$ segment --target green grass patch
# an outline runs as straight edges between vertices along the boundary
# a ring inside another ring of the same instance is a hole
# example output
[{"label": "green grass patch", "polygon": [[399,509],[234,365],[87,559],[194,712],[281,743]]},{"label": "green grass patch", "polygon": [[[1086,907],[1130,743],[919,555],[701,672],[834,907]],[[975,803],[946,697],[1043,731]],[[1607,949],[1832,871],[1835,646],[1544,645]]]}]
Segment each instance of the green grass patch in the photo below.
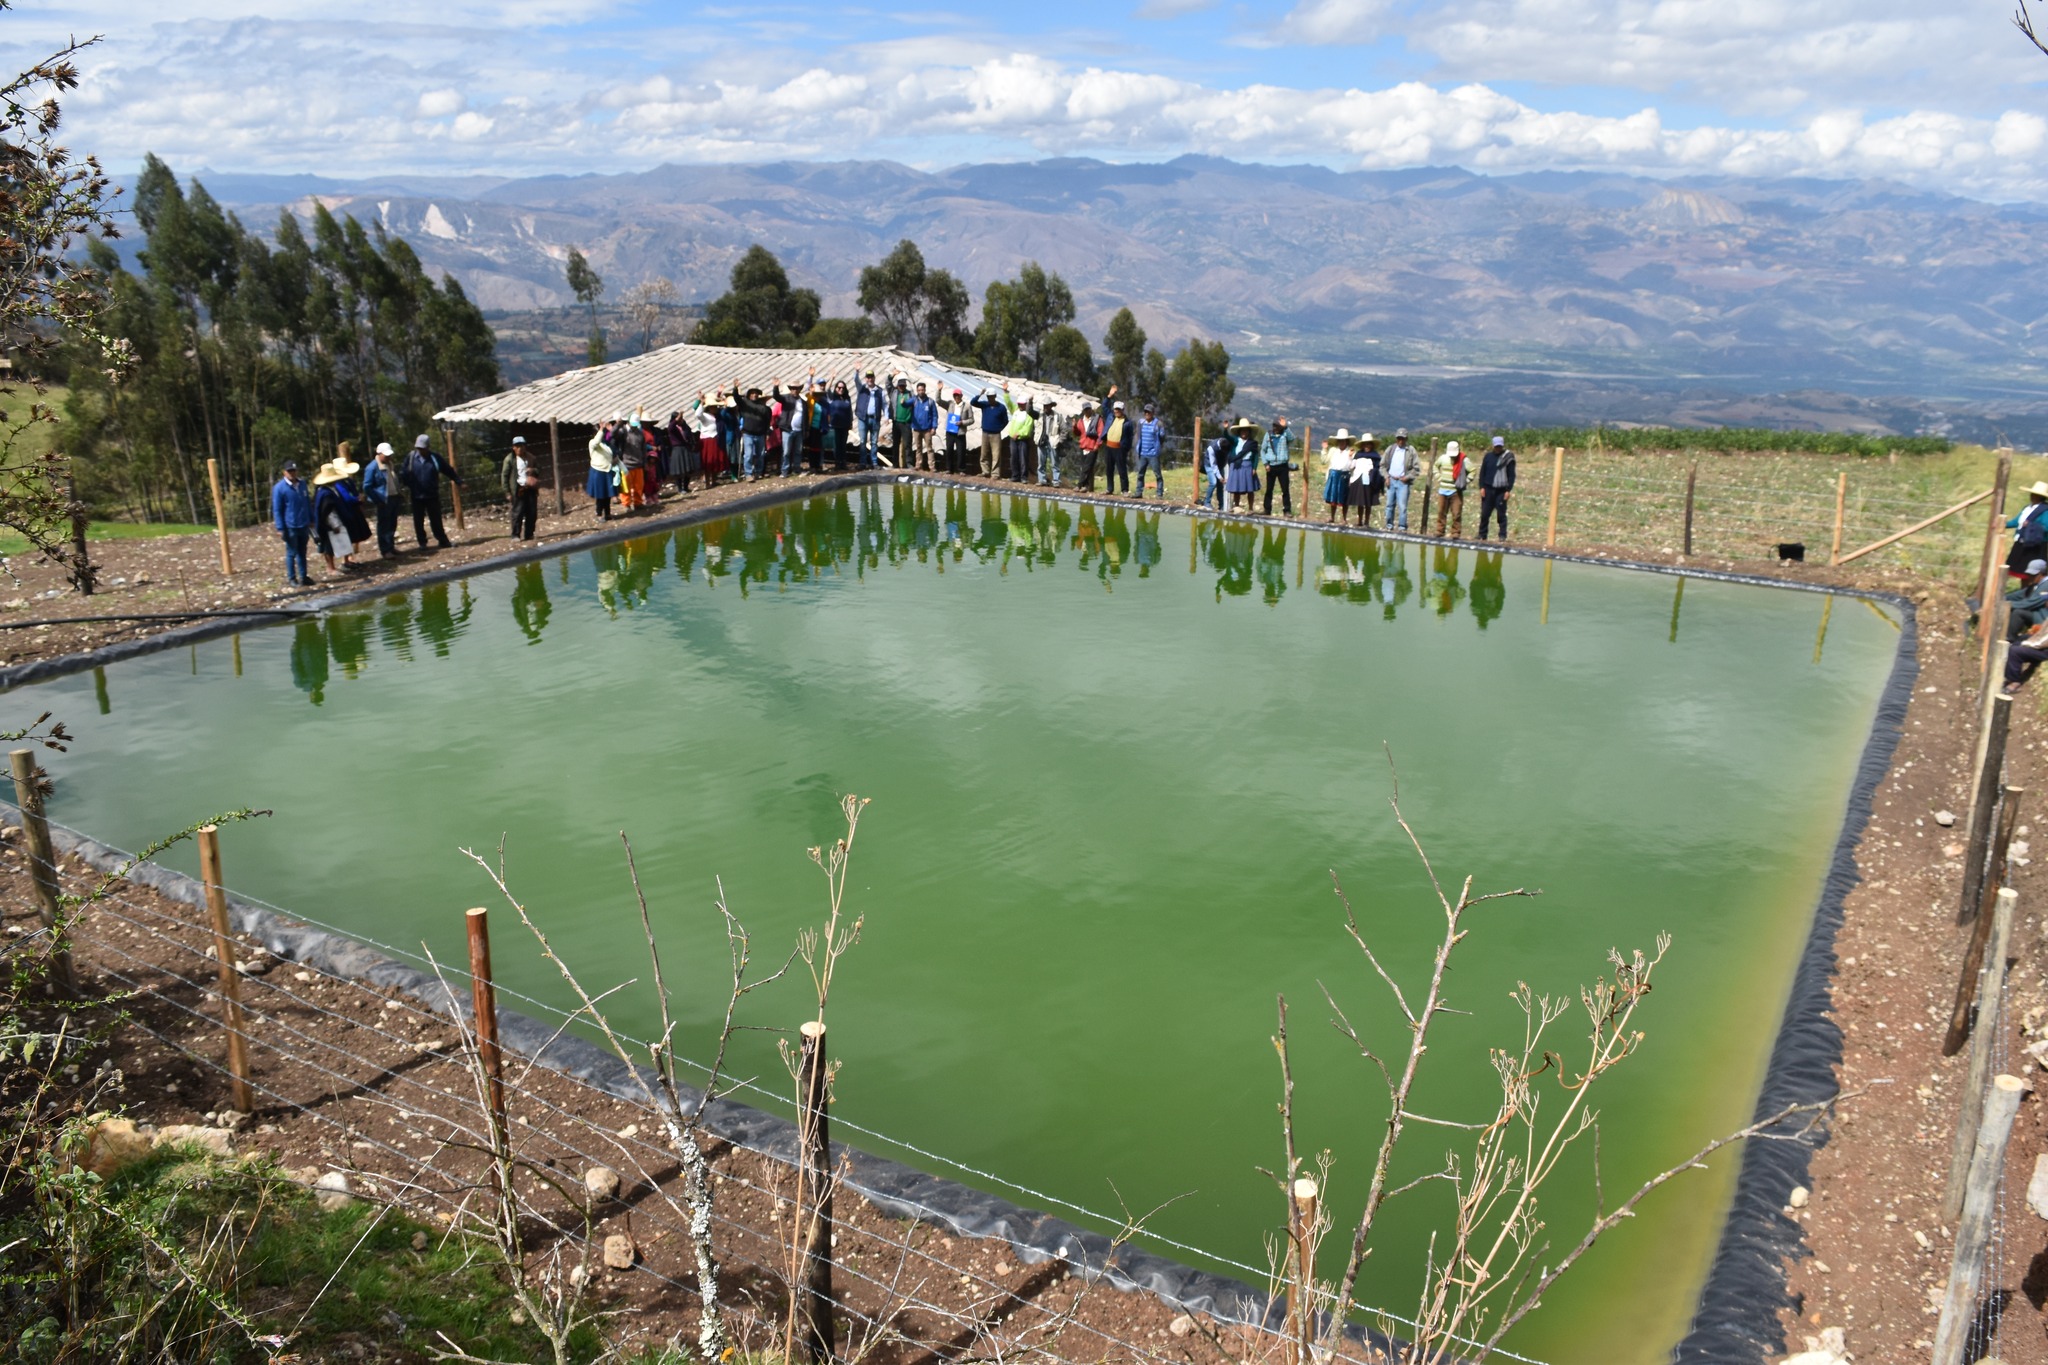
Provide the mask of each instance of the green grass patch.
[{"label": "green grass patch", "polygon": [[[205,533],[210,534],[215,530],[211,525],[175,523],[146,523],[103,521],[93,521],[88,524],[87,542],[145,539]],[[0,555],[12,556],[26,553],[29,548],[27,540],[14,531],[0,531]]]},{"label": "green grass patch", "polygon": [[[266,1159],[222,1161],[188,1149],[160,1150],[103,1182],[79,1171],[46,1170],[34,1211],[0,1230],[0,1243],[29,1235],[0,1257],[0,1330],[24,1365],[112,1356],[151,1343],[180,1346],[174,1357],[233,1365],[265,1359],[267,1352],[248,1337],[284,1338],[302,1359],[324,1359],[331,1347],[367,1347],[374,1360],[426,1360],[445,1347],[442,1334],[475,1356],[497,1360],[538,1360],[551,1354],[532,1325],[514,1322],[514,1304],[490,1244],[361,1200],[329,1213]],[[590,1361],[605,1349],[595,1329],[585,1329],[574,1356]]]}]

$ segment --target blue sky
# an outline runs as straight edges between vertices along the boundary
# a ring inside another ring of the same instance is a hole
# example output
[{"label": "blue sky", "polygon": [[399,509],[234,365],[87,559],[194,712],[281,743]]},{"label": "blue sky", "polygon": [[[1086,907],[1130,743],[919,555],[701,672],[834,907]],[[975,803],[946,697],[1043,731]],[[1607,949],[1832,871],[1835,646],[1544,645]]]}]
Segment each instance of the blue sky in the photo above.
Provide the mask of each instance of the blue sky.
[{"label": "blue sky", "polygon": [[395,172],[521,174],[642,169],[670,161],[887,157],[923,166],[1061,155],[1152,160],[1189,152],[1355,169],[1455,163],[1483,171],[1602,168],[1658,174],[1879,176],[1991,199],[2048,198],[2048,62],[2012,30],[2007,0],[1468,0],[1452,7],[1409,0],[1288,0],[1243,5],[1186,0],[1043,0],[1029,5],[902,9],[769,4],[661,5],[610,0],[68,0],[26,0],[0,16],[6,54],[24,62],[69,33],[106,35],[84,61],[86,84],[66,105],[72,143],[121,168],[153,150],[180,168],[361,176]]}]

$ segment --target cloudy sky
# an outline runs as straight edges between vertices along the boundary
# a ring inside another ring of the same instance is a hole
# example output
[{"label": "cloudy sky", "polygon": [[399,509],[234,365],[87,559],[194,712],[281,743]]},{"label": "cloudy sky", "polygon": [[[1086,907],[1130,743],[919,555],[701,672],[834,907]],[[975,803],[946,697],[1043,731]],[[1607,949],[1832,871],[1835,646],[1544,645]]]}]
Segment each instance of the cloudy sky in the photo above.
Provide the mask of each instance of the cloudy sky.
[{"label": "cloudy sky", "polygon": [[1451,163],[1488,171],[1607,167],[1664,174],[1879,176],[1990,199],[2048,199],[2048,63],[2010,25],[2013,0],[1398,0],[1038,0],[983,8],[660,4],[605,0],[19,0],[0,17],[6,55],[23,61],[69,34],[105,36],[84,59],[85,85],[65,106],[72,144],[123,170],[153,150],[181,170],[305,172],[342,176],[398,172],[517,174],[639,169],[670,161],[885,157],[925,166],[1074,154],[1126,160],[1199,153],[1360,169]]}]

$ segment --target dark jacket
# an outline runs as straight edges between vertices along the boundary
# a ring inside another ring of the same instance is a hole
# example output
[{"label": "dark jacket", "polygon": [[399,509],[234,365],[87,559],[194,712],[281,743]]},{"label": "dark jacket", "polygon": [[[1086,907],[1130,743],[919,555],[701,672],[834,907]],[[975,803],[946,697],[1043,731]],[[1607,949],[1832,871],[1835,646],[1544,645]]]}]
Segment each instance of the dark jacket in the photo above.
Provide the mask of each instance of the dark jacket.
[{"label": "dark jacket", "polygon": [[1477,486],[1482,493],[1496,489],[1496,476],[1504,476],[1498,486],[1503,492],[1514,488],[1516,477],[1516,457],[1511,449],[1490,447],[1482,459]]},{"label": "dark jacket", "polygon": [[771,411],[767,402],[739,395],[733,400],[740,425],[741,432],[746,435],[763,436],[769,431]]},{"label": "dark jacket", "polygon": [[444,476],[459,485],[461,479],[448,464],[444,456],[427,448],[416,448],[407,456],[401,475],[402,482],[415,497],[426,498],[437,496],[439,479]]},{"label": "dark jacket", "polygon": [[842,443],[851,429],[854,419],[854,410],[851,398],[834,395],[828,399],[826,404],[828,425],[837,433]]}]

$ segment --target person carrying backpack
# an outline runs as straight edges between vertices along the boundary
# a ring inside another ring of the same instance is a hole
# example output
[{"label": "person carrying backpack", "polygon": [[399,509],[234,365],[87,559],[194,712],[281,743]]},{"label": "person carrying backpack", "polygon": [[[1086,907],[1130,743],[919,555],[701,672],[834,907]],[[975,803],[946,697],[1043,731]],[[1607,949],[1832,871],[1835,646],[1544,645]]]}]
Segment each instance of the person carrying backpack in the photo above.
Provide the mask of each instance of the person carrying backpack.
[{"label": "person carrying backpack", "polygon": [[402,477],[411,498],[413,521],[418,548],[428,549],[427,528],[430,523],[439,548],[448,548],[452,543],[445,531],[440,503],[440,482],[443,477],[456,484],[461,484],[461,478],[443,456],[433,450],[430,435],[421,434],[416,437],[413,449],[407,458]]}]

